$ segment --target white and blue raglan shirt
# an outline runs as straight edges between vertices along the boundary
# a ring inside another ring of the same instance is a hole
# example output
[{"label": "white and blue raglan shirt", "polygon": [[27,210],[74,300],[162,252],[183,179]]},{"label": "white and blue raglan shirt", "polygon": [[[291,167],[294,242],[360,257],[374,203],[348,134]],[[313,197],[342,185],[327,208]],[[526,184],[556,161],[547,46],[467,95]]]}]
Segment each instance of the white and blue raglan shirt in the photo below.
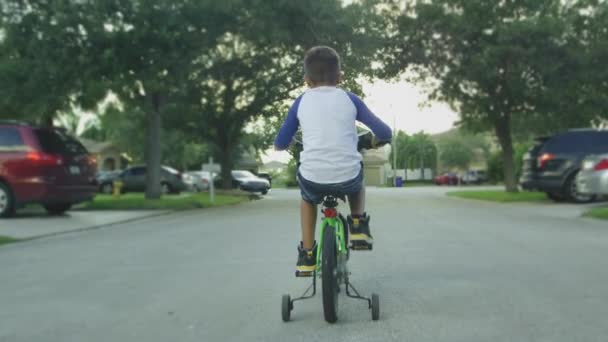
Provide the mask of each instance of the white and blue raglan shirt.
[{"label": "white and blue raglan shirt", "polygon": [[328,86],[323,86],[309,89],[294,101],[275,140],[275,146],[279,151],[288,148],[299,126],[302,130],[303,140],[303,151],[301,155],[299,172],[304,179],[317,183],[324,184],[342,183],[354,179],[361,170],[362,155],[357,151],[358,136],[356,126],[356,120],[362,123],[373,131],[379,141],[387,141],[391,139],[392,133],[390,128],[372,113],[359,97],[336,87]]}]

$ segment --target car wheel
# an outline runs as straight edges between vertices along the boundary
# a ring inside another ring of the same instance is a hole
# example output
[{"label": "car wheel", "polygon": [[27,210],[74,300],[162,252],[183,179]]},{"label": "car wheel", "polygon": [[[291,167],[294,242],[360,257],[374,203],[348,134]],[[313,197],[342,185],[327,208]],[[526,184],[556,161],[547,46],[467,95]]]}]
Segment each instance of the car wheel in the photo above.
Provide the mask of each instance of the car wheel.
[{"label": "car wheel", "polygon": [[566,197],[562,194],[554,192],[547,192],[546,194],[547,198],[548,198],[555,202],[564,202],[566,199]]},{"label": "car wheel", "polygon": [[576,181],[576,177],[579,171],[577,171],[572,175],[571,175],[566,183],[565,187],[567,196],[567,199],[575,203],[580,203],[580,204],[593,202],[595,200],[595,196],[593,195],[582,194],[578,192]]},{"label": "car wheel", "polygon": [[72,207],[72,203],[55,203],[53,204],[45,204],[44,207],[50,215],[62,215]]},{"label": "car wheel", "polygon": [[171,186],[167,183],[162,183],[161,186],[161,190],[162,194],[170,194],[172,191]]},{"label": "car wheel", "polygon": [[270,190],[264,190],[260,193],[262,193],[262,195],[267,195],[269,191]]},{"label": "car wheel", "polygon": [[9,217],[13,215],[15,211],[15,207],[14,198],[10,189],[5,184],[0,182],[0,217]]},{"label": "car wheel", "polygon": [[110,183],[103,183],[101,187],[101,192],[104,194],[112,194],[113,192],[113,185]]}]

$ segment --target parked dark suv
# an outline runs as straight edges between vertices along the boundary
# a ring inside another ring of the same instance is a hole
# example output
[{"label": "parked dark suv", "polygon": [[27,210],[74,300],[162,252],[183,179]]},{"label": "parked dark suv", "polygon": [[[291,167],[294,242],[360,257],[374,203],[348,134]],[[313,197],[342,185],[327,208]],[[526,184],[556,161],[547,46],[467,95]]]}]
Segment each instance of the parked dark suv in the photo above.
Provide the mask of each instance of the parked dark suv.
[{"label": "parked dark suv", "polygon": [[556,201],[563,201],[567,200],[579,203],[591,202],[596,198],[592,195],[582,194],[577,191],[575,178],[580,169],[582,160],[588,155],[608,153],[608,130],[600,130],[587,129],[583,130],[572,130],[549,137],[543,137],[536,139],[536,143],[523,158],[523,168],[520,183],[523,189],[546,192],[548,197]]},{"label": "parked dark suv", "polygon": [[0,218],[12,215],[16,209],[30,203],[38,203],[43,205],[50,214],[60,214],[70,209],[74,204],[91,200],[95,196],[96,188],[95,182],[96,162],[76,139],[58,129],[36,127],[26,124],[7,121],[0,121]]}]

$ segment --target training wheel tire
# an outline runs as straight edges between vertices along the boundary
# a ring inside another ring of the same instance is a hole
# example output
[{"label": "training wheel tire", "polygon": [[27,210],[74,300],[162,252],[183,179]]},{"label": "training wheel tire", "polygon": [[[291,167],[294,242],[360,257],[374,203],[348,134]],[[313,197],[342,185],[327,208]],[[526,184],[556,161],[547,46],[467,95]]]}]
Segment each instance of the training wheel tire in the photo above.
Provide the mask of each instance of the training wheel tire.
[{"label": "training wheel tire", "polygon": [[380,312],[380,308],[379,295],[374,293],[371,297],[371,306],[372,320],[376,321],[379,320]]},{"label": "training wheel tire", "polygon": [[292,304],[290,296],[286,294],[282,296],[282,319],[285,323],[286,322],[290,321],[290,313],[292,309]]}]

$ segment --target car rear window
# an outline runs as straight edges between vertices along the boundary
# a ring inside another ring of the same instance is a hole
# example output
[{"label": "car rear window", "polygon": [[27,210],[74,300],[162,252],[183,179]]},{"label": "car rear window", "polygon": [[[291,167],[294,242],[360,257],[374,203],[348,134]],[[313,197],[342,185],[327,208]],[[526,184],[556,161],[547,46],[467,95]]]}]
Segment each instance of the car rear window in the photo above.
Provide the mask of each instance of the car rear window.
[{"label": "car rear window", "polygon": [[558,135],[547,141],[543,147],[543,151],[553,153],[576,153],[589,151],[591,144],[591,140],[592,136],[591,132],[572,132]]},{"label": "car rear window", "polygon": [[599,131],[594,134],[592,138],[592,143],[594,151],[594,153],[608,153],[608,131]]},{"label": "car rear window", "polygon": [[0,152],[15,151],[21,151],[27,149],[21,136],[20,132],[16,128],[6,127],[0,127]]},{"label": "car rear window", "polygon": [[58,131],[43,129],[38,129],[34,131],[43,151],[47,153],[69,155],[80,155],[88,153],[86,149],[82,144],[72,137],[68,135]]}]

